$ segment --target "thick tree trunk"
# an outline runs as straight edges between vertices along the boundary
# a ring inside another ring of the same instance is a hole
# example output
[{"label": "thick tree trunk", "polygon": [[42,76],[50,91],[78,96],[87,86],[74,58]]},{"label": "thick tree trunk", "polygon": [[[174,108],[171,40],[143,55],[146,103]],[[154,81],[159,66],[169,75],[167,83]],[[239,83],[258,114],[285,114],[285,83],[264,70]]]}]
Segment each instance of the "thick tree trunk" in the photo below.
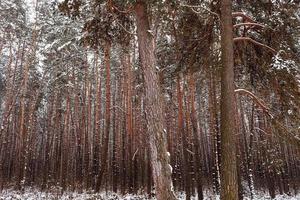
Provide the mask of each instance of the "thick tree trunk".
[{"label": "thick tree trunk", "polygon": [[223,66],[221,80],[221,175],[220,173],[221,181],[221,200],[238,200],[237,168],[236,159],[235,136],[235,122],[233,117],[235,114],[234,101],[235,103],[234,90],[234,62],[233,58],[234,54],[233,47],[233,41],[232,18],[232,0],[221,0],[221,38],[222,58],[222,62]]},{"label": "thick tree trunk", "polygon": [[160,94],[159,80],[158,75],[155,71],[155,66],[156,64],[154,51],[155,51],[154,37],[151,33],[148,18],[146,3],[142,1],[138,1],[135,8],[137,24],[139,51],[144,77],[146,94],[145,94],[147,102],[146,111],[148,137],[149,137],[152,172],[158,200],[171,200],[176,199],[172,188],[171,169],[169,162],[169,157],[167,152],[166,135],[164,128],[164,115],[162,98]]}]

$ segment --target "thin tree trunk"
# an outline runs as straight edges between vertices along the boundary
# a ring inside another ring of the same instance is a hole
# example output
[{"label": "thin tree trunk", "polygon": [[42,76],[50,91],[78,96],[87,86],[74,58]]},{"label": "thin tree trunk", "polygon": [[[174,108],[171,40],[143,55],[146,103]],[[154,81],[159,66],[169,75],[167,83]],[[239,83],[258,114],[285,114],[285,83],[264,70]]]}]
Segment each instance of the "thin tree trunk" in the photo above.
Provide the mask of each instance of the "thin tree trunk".
[{"label": "thin tree trunk", "polygon": [[107,40],[105,44],[104,54],[105,58],[104,57],[106,72],[106,94],[105,123],[105,134],[103,140],[104,144],[103,145],[101,163],[100,171],[97,178],[96,189],[97,193],[100,189],[100,187],[102,182],[103,176],[107,166],[108,150],[109,143],[110,123],[110,106],[111,102],[110,79],[110,51],[111,45]]},{"label": "thin tree trunk", "polygon": [[182,151],[183,163],[184,179],[184,183],[186,195],[186,199],[189,200],[191,197],[190,186],[189,167],[189,158],[188,160],[189,154],[187,150],[188,148],[188,132],[185,133],[184,129],[183,110],[183,96],[181,86],[180,80],[181,81],[179,74],[177,77],[177,89],[178,109],[178,132],[180,136],[181,134],[182,144]]},{"label": "thin tree trunk", "polygon": [[189,84],[190,88],[190,96],[189,94],[190,100],[190,104],[191,120],[193,132],[193,138],[195,153],[194,160],[195,164],[196,180],[196,185],[198,196],[198,200],[202,200],[204,198],[203,195],[202,173],[201,166],[200,146],[199,137],[199,130],[200,130],[197,123],[196,111],[195,106],[195,88],[194,75],[192,74],[190,74]]}]

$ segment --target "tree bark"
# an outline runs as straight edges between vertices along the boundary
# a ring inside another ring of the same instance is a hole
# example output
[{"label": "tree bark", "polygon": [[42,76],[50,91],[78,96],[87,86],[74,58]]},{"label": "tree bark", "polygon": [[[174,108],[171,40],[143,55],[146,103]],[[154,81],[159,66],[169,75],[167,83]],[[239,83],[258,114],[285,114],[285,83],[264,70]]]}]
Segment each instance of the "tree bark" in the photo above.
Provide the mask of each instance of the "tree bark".
[{"label": "tree bark", "polygon": [[223,68],[222,66],[221,85],[221,175],[220,173],[221,181],[221,200],[238,200],[237,167],[236,160],[235,137],[235,122],[233,118],[235,115],[235,111],[234,104],[235,100],[234,93],[234,62],[233,58],[234,54],[233,47],[232,7],[232,6],[232,0],[221,0],[221,42],[222,60]]},{"label": "tree bark", "polygon": [[135,9],[137,24],[137,28],[139,51],[142,68],[145,84],[145,94],[147,102],[146,110],[147,126],[147,130],[149,139],[152,171],[157,198],[159,200],[171,200],[176,199],[172,186],[171,172],[171,168],[169,164],[169,157],[167,152],[166,135],[164,128],[164,115],[162,98],[160,94],[159,79],[158,75],[155,71],[156,60],[155,59],[155,42],[154,37],[151,33],[148,19],[147,6],[145,1],[138,1],[136,4]]},{"label": "tree bark", "polygon": [[181,82],[180,84],[181,79],[179,74],[178,73],[177,80],[177,91],[178,111],[178,133],[181,137],[182,143],[182,153],[183,161],[182,159],[183,164],[184,180],[184,187],[186,195],[186,200],[190,200],[191,196],[190,187],[190,178],[189,173],[190,175],[189,164],[189,152],[187,151],[188,147],[188,132],[185,132],[184,126],[183,111],[183,95],[184,95],[181,88]]},{"label": "tree bark", "polygon": [[110,42],[106,41],[104,49],[104,59],[106,71],[106,96],[105,115],[105,134],[103,140],[104,144],[103,145],[100,170],[98,175],[95,189],[98,193],[99,191],[102,183],[104,172],[106,171],[107,163],[109,142],[110,128],[110,117],[111,103],[110,76],[110,52],[111,46]]},{"label": "tree bark", "polygon": [[190,71],[189,78],[189,83],[190,91],[189,89],[190,94],[189,96],[190,100],[190,104],[191,120],[193,132],[193,139],[195,154],[194,158],[195,166],[195,175],[197,192],[198,196],[198,200],[202,200],[204,198],[203,195],[203,190],[201,162],[200,150],[199,135],[200,130],[197,123],[198,119],[197,118],[195,106],[195,91],[196,87],[195,86],[194,76]]}]

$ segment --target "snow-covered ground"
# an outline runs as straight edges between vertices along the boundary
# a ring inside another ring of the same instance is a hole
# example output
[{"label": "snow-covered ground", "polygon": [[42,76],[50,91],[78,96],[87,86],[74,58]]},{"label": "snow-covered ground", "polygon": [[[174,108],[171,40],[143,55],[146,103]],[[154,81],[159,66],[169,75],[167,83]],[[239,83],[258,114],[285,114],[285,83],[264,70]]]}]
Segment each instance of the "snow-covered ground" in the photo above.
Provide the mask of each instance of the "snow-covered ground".
[{"label": "snow-covered ground", "polygon": [[[130,195],[130,194],[122,196],[118,194],[110,192],[95,193],[89,192],[78,193],[76,192],[64,192],[62,195],[58,192],[42,192],[36,189],[26,189],[24,193],[10,189],[0,191],[0,200],[72,200],[129,200],[142,200],[146,199],[155,200],[155,198],[148,198],[143,195]],[[300,194],[296,195],[298,196],[294,196],[280,195],[276,196],[275,200],[300,200]],[[257,192],[253,200],[270,200],[271,198],[266,194]],[[219,200],[219,196],[214,196],[207,193],[206,192],[205,197],[206,200]],[[180,200],[184,200],[185,196],[182,192],[177,194]],[[249,200],[251,199],[246,197],[245,200]]]}]

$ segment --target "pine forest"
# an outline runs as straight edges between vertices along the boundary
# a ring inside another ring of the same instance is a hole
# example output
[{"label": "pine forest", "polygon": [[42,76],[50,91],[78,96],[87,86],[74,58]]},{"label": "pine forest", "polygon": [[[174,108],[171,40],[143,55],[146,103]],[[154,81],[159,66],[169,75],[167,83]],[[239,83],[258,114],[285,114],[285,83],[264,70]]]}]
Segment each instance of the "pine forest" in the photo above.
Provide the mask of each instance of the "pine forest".
[{"label": "pine forest", "polygon": [[0,200],[66,199],[133,200],[147,199],[160,200],[300,200],[300,0],[0,0]]}]

